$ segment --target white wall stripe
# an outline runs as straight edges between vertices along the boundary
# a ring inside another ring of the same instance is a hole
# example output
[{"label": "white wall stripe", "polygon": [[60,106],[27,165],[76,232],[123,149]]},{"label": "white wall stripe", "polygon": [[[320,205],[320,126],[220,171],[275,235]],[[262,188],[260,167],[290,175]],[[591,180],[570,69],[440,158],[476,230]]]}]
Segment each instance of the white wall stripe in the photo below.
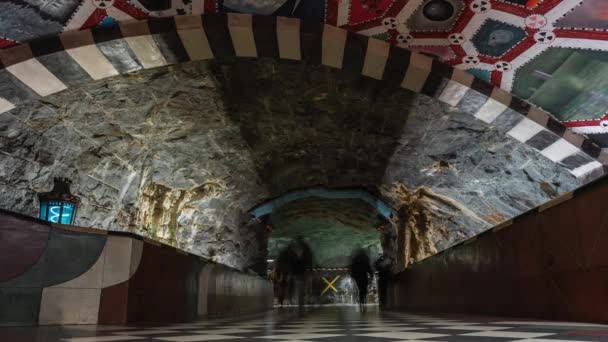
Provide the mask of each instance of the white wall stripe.
[{"label": "white wall stripe", "polygon": [[128,37],[124,38],[127,42],[129,46],[143,66],[147,69],[167,65],[167,62],[154,41],[152,36],[147,35],[145,36],[140,36]]},{"label": "white wall stripe", "polygon": [[594,50],[599,50],[608,51],[608,41],[577,38],[576,39],[568,38],[556,38],[551,46],[557,47],[572,48],[579,48],[588,49],[591,45]]},{"label": "white wall stripe", "polygon": [[410,15],[422,4],[423,0],[409,0],[397,15],[396,18],[398,21],[403,23],[406,22]]},{"label": "white wall stripe", "polygon": [[523,143],[524,143],[530,139],[535,135],[544,129],[544,127],[533,121],[529,119],[524,117],[525,118],[521,121],[506,134],[514,138]]},{"label": "white wall stripe", "polygon": [[447,85],[439,97],[439,100],[452,106],[456,106],[461,100],[470,88],[466,86],[452,80],[449,80]]},{"label": "white wall stripe", "polygon": [[602,171],[597,173],[600,175],[603,173],[603,166],[600,162],[596,161],[593,161],[589,163],[581,166],[571,171],[571,173],[577,177],[578,178],[582,178],[588,175],[597,171]]},{"label": "white wall stripe", "polygon": [[590,126],[572,127],[572,131],[576,133],[583,134],[608,134],[608,128],[598,125],[596,126]]},{"label": "white wall stripe", "polygon": [[117,75],[119,74],[115,68],[99,50],[94,44],[80,47],[66,50],[66,51],[91,77],[95,80]]},{"label": "white wall stripe", "polygon": [[447,39],[443,38],[414,38],[410,43],[410,45],[416,45],[437,46],[446,46],[450,45],[450,43]]},{"label": "white wall stripe", "polygon": [[491,123],[503,112],[507,109],[507,106],[502,103],[495,100],[489,97],[488,100],[479,110],[474,116],[479,119],[487,123]]},{"label": "white wall stripe", "polygon": [[338,9],[337,24],[338,27],[344,25],[348,23],[349,12],[350,6],[350,2],[346,1],[340,1],[338,5]]},{"label": "white wall stripe", "polygon": [[5,99],[0,97],[0,113],[3,113],[11,110],[15,108],[15,105],[9,101]]},{"label": "white wall stripe", "polygon": [[554,143],[541,151],[541,155],[542,154],[554,162],[558,162],[579,151],[577,147],[571,144],[563,138],[561,138]]},{"label": "white wall stripe", "polygon": [[36,59],[32,58],[32,59],[12,65],[6,68],[10,72],[16,77],[41,96],[47,96],[60,91],[67,89],[66,85],[57,78]]}]

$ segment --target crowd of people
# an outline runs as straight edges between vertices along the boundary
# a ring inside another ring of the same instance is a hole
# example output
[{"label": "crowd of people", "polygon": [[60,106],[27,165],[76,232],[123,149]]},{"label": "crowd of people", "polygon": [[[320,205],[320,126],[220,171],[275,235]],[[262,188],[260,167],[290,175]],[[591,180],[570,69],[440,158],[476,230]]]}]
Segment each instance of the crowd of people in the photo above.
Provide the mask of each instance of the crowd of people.
[{"label": "crowd of people", "polygon": [[[291,304],[297,302],[300,307],[304,306],[308,272],[313,268],[313,257],[312,250],[302,237],[298,237],[281,251],[275,261],[270,277],[274,287],[274,293],[279,305],[283,306],[286,301]],[[390,271],[390,266],[383,256],[379,257],[372,267],[370,257],[364,249],[359,249],[352,255],[350,267],[350,275],[358,290],[358,301],[361,311],[365,311],[370,285],[374,279],[374,274],[377,274],[378,302],[381,307],[386,304],[386,293]]]}]

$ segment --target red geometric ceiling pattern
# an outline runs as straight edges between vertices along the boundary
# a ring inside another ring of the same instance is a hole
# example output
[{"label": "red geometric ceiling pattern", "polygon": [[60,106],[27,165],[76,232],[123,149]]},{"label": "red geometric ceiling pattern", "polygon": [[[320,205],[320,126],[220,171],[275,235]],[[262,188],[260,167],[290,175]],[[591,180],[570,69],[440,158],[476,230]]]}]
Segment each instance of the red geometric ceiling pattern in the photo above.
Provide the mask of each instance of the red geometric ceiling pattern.
[{"label": "red geometric ceiling pattern", "polygon": [[[317,20],[355,32],[385,40],[412,50],[435,55],[450,65],[463,69],[475,69],[488,75],[487,79],[495,85],[513,92],[517,70],[548,49],[555,47],[560,48],[608,51],[608,0],[511,0],[273,0],[258,2],[251,0],[172,0],[167,7],[160,10],[147,10],[149,2],[132,0],[71,0],[79,3],[63,26],[64,31],[83,29],[122,21],[146,19],[150,16],[164,16],[195,13],[211,13],[230,10],[256,12],[256,8],[266,7],[264,11],[292,7],[288,15],[298,16],[302,7],[322,8],[325,13],[317,13]],[[587,119],[563,122],[581,131],[604,129],[599,123],[605,122],[595,114]],[[17,44],[10,32],[0,32],[0,48],[7,48]],[[569,15],[581,17],[566,18],[567,26],[560,25],[559,21]],[[586,28],[586,17],[595,25]],[[313,14],[315,10],[309,10],[307,19]],[[581,28],[573,27],[572,21]]]}]

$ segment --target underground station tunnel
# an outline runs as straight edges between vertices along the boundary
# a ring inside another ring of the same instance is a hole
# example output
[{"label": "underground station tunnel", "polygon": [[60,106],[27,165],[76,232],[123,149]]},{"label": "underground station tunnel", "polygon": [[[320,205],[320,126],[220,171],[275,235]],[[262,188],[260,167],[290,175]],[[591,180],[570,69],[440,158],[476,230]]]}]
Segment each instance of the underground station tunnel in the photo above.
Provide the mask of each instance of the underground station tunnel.
[{"label": "underground station tunnel", "polygon": [[608,116],[608,3],[604,0],[268,0],[9,0],[0,2],[0,342],[192,341],[537,341],[608,341]]}]

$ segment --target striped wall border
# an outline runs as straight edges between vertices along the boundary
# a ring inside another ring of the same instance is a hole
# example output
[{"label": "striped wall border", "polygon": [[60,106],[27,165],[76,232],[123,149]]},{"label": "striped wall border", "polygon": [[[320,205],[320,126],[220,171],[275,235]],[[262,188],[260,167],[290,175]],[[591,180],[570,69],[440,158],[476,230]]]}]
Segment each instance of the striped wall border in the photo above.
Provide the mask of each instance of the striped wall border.
[{"label": "striped wall border", "polygon": [[604,151],[589,139],[568,129],[546,112],[480,79],[426,56],[393,46],[383,41],[353,33],[333,26],[291,18],[229,13],[170,17],[122,23],[114,27],[69,32],[56,36],[37,40],[5,50],[0,50],[0,113],[8,111],[17,106],[86,82],[135,71],[195,60],[215,59],[224,60],[265,57],[299,61],[341,69],[436,98],[493,126],[501,132],[532,147],[544,156],[565,167],[584,183],[603,175],[608,162],[608,150]]}]

